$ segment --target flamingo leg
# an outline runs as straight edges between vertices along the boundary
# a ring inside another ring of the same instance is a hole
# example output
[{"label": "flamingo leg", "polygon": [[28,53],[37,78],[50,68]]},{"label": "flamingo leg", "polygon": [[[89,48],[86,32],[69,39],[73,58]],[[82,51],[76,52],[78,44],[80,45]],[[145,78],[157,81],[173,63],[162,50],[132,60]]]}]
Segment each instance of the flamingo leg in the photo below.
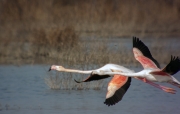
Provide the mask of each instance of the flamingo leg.
[{"label": "flamingo leg", "polygon": [[172,81],[168,82],[168,83],[177,87],[180,88],[180,84],[179,84],[175,82],[170,82]]},{"label": "flamingo leg", "polygon": [[136,79],[140,80],[151,85],[164,91],[168,93],[175,94],[176,90],[175,89],[164,86],[157,84],[147,80],[145,82],[143,78],[137,78],[136,76]]},{"label": "flamingo leg", "polygon": [[146,78],[143,78],[142,80],[145,84],[147,82]]}]

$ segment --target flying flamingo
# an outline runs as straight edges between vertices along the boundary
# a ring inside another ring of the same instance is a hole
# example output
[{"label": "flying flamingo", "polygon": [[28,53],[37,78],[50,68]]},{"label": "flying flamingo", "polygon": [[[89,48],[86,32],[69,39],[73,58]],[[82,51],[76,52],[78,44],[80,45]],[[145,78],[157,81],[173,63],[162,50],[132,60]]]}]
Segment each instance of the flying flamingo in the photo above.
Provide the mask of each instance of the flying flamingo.
[{"label": "flying flamingo", "polygon": [[132,73],[116,72],[117,71],[112,68],[111,67],[112,71],[116,71],[114,72],[106,72],[99,70],[101,71],[94,71],[93,70],[92,75],[112,75],[117,74],[129,77],[134,77],[140,79],[141,79],[146,83],[148,83],[155,86],[156,87],[170,93],[175,93],[175,90],[171,88],[166,87],[153,83],[154,82],[166,82],[171,84],[180,88],[180,82],[171,75],[173,75],[177,73],[180,69],[180,59],[177,57],[175,57],[171,56],[171,59],[169,63],[165,68],[161,69],[160,68],[158,63],[152,56],[148,48],[142,41],[135,37],[133,37],[133,51],[135,59],[141,63],[144,69],[141,71],[136,73]]},{"label": "flying flamingo", "polygon": [[[105,104],[109,106],[112,105],[114,105],[120,101],[122,101],[121,100],[126,92],[130,86],[131,82],[131,77],[127,77],[120,75],[114,75],[114,76],[110,81],[108,84],[107,90],[106,99],[104,103]],[[109,75],[92,75],[91,73],[95,70],[90,70],[86,71],[71,69],[67,69],[62,66],[52,65],[49,70],[55,70],[63,72],[69,72],[78,73],[87,74],[91,74],[87,79],[84,80],[79,82],[80,81],[75,80],[77,83],[86,82],[97,80],[98,80],[110,77]],[[102,67],[98,69],[96,69],[96,71],[100,71],[99,70],[107,72],[112,72],[111,69],[112,68],[119,71],[132,73],[133,71],[122,66],[114,64],[107,64]]]}]

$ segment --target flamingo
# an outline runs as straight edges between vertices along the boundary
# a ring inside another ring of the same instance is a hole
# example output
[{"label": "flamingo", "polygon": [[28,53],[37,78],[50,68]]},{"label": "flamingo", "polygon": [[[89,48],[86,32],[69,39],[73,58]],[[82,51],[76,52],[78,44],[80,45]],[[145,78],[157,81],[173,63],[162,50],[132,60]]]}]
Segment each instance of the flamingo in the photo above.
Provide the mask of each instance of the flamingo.
[{"label": "flamingo", "polygon": [[[131,82],[131,77],[127,77],[120,75],[114,75],[114,76],[110,81],[108,84],[107,89],[106,99],[104,103],[105,104],[109,106],[114,105],[120,101],[121,101],[124,95],[130,86]],[[82,81],[79,81],[75,80],[75,82],[79,83],[84,82],[88,82],[96,80],[98,80],[110,77],[109,75],[91,75],[92,71],[96,71],[94,70],[89,70],[85,71],[73,69],[67,69],[62,66],[54,65],[52,65],[49,70],[56,70],[62,72],[69,72],[78,73],[87,74],[91,74],[89,77]],[[119,70],[123,72],[135,72],[131,70],[119,65],[113,64],[107,64],[102,67],[95,70],[97,71],[102,70],[100,71],[111,72],[111,68],[112,68],[119,71]]]},{"label": "flamingo", "polygon": [[[117,71],[112,68],[111,70],[113,70],[110,72],[105,72],[100,70],[98,71],[94,71],[93,70],[92,75],[112,75],[117,74],[129,77],[134,77],[142,80],[146,83],[148,83],[166,92],[171,93],[175,93],[175,90],[172,88],[170,88],[153,83],[154,82],[166,82],[171,84],[180,88],[180,82],[171,75],[173,75],[177,73],[180,69],[180,60],[178,57],[172,56],[170,61],[168,65],[162,69],[160,69],[159,63],[153,58],[148,48],[139,38],[133,37],[133,51],[135,59],[140,62],[144,69],[142,71],[135,73],[116,72]],[[112,71],[116,71],[114,72],[112,72]]]}]

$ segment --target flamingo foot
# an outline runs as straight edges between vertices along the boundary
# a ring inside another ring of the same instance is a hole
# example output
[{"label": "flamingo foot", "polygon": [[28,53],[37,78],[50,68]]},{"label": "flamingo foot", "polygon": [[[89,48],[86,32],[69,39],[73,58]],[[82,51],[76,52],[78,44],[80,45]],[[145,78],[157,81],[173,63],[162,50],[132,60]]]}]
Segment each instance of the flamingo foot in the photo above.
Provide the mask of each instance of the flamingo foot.
[{"label": "flamingo foot", "polygon": [[145,79],[146,78],[141,78],[135,77],[135,78],[140,80],[151,85],[164,91],[165,92],[173,94],[177,93],[176,92],[176,90],[175,89],[164,86],[157,84]]},{"label": "flamingo foot", "polygon": [[176,90],[172,88],[164,87],[163,86],[162,90],[168,93],[175,94],[176,92]]},{"label": "flamingo foot", "polygon": [[180,84],[179,84],[175,82],[169,82],[170,84],[175,86],[179,88],[180,88]]}]

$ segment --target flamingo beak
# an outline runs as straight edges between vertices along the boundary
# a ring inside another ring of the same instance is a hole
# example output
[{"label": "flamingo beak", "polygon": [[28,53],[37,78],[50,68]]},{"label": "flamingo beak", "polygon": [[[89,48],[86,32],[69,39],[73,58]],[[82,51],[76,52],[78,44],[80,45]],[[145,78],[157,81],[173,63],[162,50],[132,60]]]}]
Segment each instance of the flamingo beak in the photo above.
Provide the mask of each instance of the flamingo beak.
[{"label": "flamingo beak", "polygon": [[48,71],[50,72],[51,70],[51,66]]},{"label": "flamingo beak", "polygon": [[55,65],[52,65],[49,69],[48,71],[55,70],[57,69]]}]

